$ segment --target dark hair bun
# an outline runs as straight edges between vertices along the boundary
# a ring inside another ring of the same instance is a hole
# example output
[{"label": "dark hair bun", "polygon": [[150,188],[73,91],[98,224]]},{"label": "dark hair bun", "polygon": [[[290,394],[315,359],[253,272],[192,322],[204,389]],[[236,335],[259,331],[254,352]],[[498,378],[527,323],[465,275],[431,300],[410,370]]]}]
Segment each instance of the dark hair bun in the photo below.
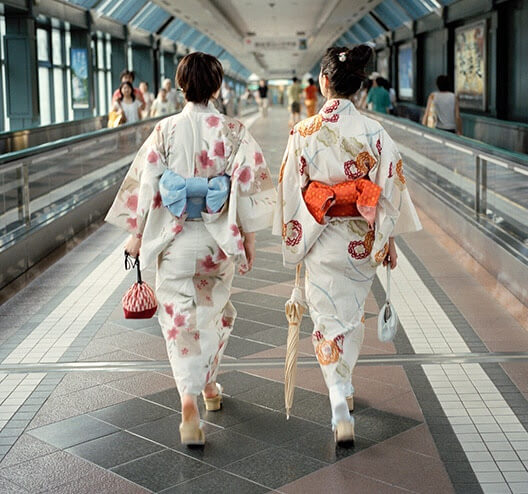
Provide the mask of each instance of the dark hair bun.
[{"label": "dark hair bun", "polygon": [[367,77],[365,69],[372,55],[372,48],[367,45],[359,45],[350,49],[343,47],[332,47],[327,50],[321,62],[321,70],[329,79],[333,91],[339,96],[348,97],[356,92]]}]

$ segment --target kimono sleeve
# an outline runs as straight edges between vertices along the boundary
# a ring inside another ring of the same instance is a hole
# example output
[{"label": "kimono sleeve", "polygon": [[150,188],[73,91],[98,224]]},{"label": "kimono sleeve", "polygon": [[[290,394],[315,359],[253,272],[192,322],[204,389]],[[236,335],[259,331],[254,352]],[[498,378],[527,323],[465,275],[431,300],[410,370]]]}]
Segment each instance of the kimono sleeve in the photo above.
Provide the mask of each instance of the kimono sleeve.
[{"label": "kimono sleeve", "polygon": [[309,182],[309,170],[305,158],[301,156],[301,150],[298,143],[298,133],[293,133],[290,137],[283,159],[279,175],[278,195],[273,228],[273,234],[282,236],[282,249],[284,266],[293,267],[304,259],[326,225],[319,224],[309,211],[303,197],[303,190]]},{"label": "kimono sleeve", "polygon": [[403,169],[403,162],[395,144],[385,130],[381,129],[375,147],[378,154],[378,165],[371,169],[369,176],[370,180],[381,186],[382,190],[376,211],[374,244],[372,250],[371,259],[374,264],[379,264],[384,258],[388,249],[388,238],[404,233],[417,231],[422,228],[416,211],[409,194]]},{"label": "kimono sleeve", "polygon": [[243,232],[253,232],[265,229],[272,225],[276,196],[276,191],[272,181],[271,176],[260,147],[253,137],[246,129],[242,126],[239,140],[239,144],[232,158],[232,184],[230,201],[236,204],[237,221]]},{"label": "kimono sleeve", "polygon": [[149,214],[152,209],[161,209],[161,198],[159,194],[159,178],[165,169],[165,153],[163,145],[162,127],[158,124],[152,133],[141,147],[131,165],[129,170],[105,219],[108,222],[123,229],[139,238],[142,237]]}]

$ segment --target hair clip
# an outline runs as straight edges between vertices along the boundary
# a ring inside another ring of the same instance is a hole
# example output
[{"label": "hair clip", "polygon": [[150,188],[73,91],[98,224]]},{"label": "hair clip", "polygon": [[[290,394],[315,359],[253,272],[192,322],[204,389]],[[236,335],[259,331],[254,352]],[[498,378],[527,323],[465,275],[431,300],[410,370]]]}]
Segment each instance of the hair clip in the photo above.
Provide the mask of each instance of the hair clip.
[{"label": "hair clip", "polygon": [[338,60],[341,62],[345,62],[346,60],[346,52],[340,52],[338,55]]}]

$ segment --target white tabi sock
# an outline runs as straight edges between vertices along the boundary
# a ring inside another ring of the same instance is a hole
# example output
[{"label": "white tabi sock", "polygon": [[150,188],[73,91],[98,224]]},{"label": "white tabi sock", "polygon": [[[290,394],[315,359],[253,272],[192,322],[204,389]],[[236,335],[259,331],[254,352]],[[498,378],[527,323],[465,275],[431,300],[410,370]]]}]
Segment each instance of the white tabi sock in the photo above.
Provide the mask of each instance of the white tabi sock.
[{"label": "white tabi sock", "polygon": [[348,406],[346,399],[346,393],[342,386],[338,385],[334,385],[329,388],[329,396],[331,405],[332,415],[332,425],[335,426],[339,422],[343,421],[354,422],[354,420],[349,411]]}]

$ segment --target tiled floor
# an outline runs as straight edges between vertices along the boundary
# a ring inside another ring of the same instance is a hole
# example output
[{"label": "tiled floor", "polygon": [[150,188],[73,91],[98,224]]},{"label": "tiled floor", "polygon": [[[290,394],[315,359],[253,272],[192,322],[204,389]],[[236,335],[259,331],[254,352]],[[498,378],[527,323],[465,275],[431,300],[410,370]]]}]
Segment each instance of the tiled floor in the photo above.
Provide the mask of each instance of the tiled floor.
[{"label": "tiled floor", "polygon": [[[224,372],[219,379],[225,390],[224,410],[216,413],[202,411],[207,437],[205,449],[187,449],[178,444],[179,400],[170,372],[129,372],[101,371],[58,373],[0,373],[0,492],[27,493],[255,492],[314,493],[323,491],[368,493],[528,492],[528,445],[527,364],[469,364],[455,362],[442,365],[358,366],[354,375],[357,441],[354,448],[335,448],[329,424],[330,412],[324,382],[317,366],[299,369],[292,418],[285,420],[282,369],[276,367]],[[40,362],[166,360],[165,345],[156,319],[132,321],[123,319],[119,301],[134,274],[123,274],[120,244],[124,235],[105,225],[0,307],[0,361],[4,364]],[[400,239],[400,265],[393,277],[393,301],[401,319],[401,328],[393,344],[378,342],[375,329],[379,305],[384,299],[384,275],[380,272],[366,305],[366,333],[362,354],[457,354],[474,352],[528,350],[528,334],[518,320],[525,306],[514,306],[513,316],[488,293],[484,275],[455,261],[463,254],[423,217],[427,230]],[[258,258],[249,276],[235,278],[232,298],[239,315],[226,351],[226,360],[284,357],[287,332],[283,306],[292,289],[293,272],[283,270],[277,239],[266,232],[258,233]],[[287,134],[286,117],[282,110],[273,110],[267,120],[257,120],[252,128],[276,176]],[[310,318],[305,315],[301,327],[300,354],[313,357]],[[144,276],[151,281],[154,273],[147,271]],[[511,300],[502,291],[501,300]]]}]

